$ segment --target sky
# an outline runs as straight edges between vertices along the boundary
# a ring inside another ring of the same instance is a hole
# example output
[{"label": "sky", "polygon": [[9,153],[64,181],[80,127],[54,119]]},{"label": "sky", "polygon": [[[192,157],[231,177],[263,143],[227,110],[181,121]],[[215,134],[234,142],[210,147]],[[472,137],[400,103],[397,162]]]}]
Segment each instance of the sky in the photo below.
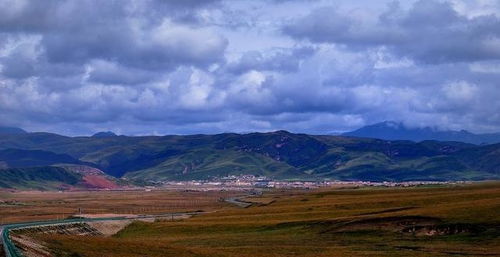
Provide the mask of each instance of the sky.
[{"label": "sky", "polygon": [[500,0],[431,0],[405,1],[341,0],[336,1],[288,0],[139,0],[102,1],[80,0],[0,0],[0,125],[21,127],[30,131],[47,131],[70,135],[85,135],[108,130],[127,135],[147,135],[266,131],[281,130],[317,134],[337,133],[388,120],[402,122],[411,127],[432,127],[445,130],[467,130],[478,133],[500,132]]}]

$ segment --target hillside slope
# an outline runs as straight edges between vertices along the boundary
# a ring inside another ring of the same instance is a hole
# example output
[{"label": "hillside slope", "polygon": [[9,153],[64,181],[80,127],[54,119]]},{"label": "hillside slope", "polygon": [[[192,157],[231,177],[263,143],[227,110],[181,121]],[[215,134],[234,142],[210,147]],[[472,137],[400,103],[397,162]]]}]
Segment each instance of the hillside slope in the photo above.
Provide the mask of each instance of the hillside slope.
[{"label": "hillside slope", "polygon": [[165,161],[156,166],[149,168],[126,173],[125,177],[133,179],[146,180],[162,180],[166,179],[173,180],[200,179],[208,179],[212,177],[217,177],[229,175],[250,174],[273,177],[281,179],[305,177],[305,174],[294,167],[284,162],[275,161],[274,159],[260,154],[229,150],[199,149],[169,158]]},{"label": "hillside slope", "polygon": [[27,189],[47,190],[50,189],[61,189],[64,187],[74,186],[79,182],[81,178],[78,174],[70,172],[63,168],[59,167],[52,167],[49,166],[45,167],[16,168],[0,169],[0,187],[6,188]]},{"label": "hillside slope", "polygon": [[5,166],[14,168],[17,167],[44,166],[46,166],[60,163],[73,164],[82,164],[84,163],[66,154],[57,154],[52,152],[40,150],[32,150],[10,149],[6,149],[4,150],[0,150],[0,162],[3,162]]},{"label": "hillside slope", "polygon": [[84,189],[113,189],[119,187],[115,179],[108,177],[100,170],[86,166],[74,165],[65,165],[61,166],[44,166],[36,167],[14,168],[8,168],[0,169],[0,188],[20,189],[29,190],[61,190]]}]

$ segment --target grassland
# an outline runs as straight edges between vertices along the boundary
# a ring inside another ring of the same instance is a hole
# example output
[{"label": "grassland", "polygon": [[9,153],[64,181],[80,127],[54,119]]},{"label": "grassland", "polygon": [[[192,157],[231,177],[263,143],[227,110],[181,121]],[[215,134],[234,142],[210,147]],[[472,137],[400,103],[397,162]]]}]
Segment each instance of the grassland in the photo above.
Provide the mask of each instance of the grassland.
[{"label": "grassland", "polygon": [[126,214],[159,214],[171,212],[192,211],[199,211],[197,210],[210,211],[227,206],[218,200],[222,197],[227,197],[236,194],[235,192],[191,192],[169,191],[153,191],[149,192],[141,191],[89,191],[79,192],[29,191],[12,193],[0,191],[0,223],[7,223],[59,219],[67,217],[76,213],[81,209],[84,214],[103,214],[107,213]]},{"label": "grassland", "polygon": [[443,256],[500,256],[500,183],[476,185],[440,188],[386,189],[333,189],[317,192],[278,191],[267,193],[260,197],[247,199],[258,203],[252,207],[244,209],[225,206],[215,212],[181,221],[147,223],[135,222],[111,238],[53,235],[45,235],[40,238],[59,256],[118,256],[122,257],[155,256],[240,256],[244,257],[267,256]]}]

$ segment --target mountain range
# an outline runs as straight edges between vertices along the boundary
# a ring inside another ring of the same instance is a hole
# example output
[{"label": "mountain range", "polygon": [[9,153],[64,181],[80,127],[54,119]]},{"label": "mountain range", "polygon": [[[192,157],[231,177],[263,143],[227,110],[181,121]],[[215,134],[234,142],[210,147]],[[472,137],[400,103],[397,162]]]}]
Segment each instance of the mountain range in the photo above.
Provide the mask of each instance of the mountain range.
[{"label": "mountain range", "polygon": [[[77,181],[68,181],[61,173],[64,169],[74,175],[74,166],[96,171],[101,179],[115,183],[114,179],[136,183],[175,180],[205,179],[230,175],[246,174],[263,175],[277,179],[299,179],[306,180],[327,179],[350,180],[391,181],[429,180],[483,180],[500,178],[500,144],[478,145],[463,142],[427,140],[416,142],[408,140],[389,140],[344,136],[294,134],[284,130],[266,133],[199,135],[144,136],[136,137],[107,135],[103,137],[71,137],[50,133],[12,133],[0,134],[0,181],[4,182],[0,187],[29,187],[31,177],[35,180],[43,180],[33,174],[45,173],[58,174],[50,177],[52,185],[57,181],[57,176],[61,177],[60,185],[74,187],[85,185],[81,173],[76,174]],[[13,182],[11,174],[20,174]]]},{"label": "mountain range", "polygon": [[475,134],[465,130],[456,131],[448,130],[439,130],[431,127],[415,128],[407,126],[400,122],[387,121],[378,123],[360,128],[360,129],[342,134],[345,136],[362,137],[383,139],[388,140],[409,140],[417,142],[427,140],[450,141],[455,141],[476,144],[487,144],[500,143],[500,133],[480,134]]}]

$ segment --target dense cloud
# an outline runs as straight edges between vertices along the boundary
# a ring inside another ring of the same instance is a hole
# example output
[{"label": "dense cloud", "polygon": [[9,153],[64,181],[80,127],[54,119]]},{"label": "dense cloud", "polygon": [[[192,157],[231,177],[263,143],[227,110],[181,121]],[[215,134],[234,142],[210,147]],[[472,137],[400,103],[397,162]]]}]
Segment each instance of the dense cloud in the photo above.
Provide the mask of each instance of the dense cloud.
[{"label": "dense cloud", "polygon": [[250,51],[243,53],[241,57],[237,61],[228,64],[228,71],[236,73],[241,73],[252,70],[276,71],[287,72],[297,72],[302,60],[313,55],[315,51],[312,47],[302,47],[300,48],[273,49],[263,53],[256,51]]},{"label": "dense cloud", "polygon": [[101,130],[112,130],[118,133],[132,134],[201,133],[263,131],[282,129],[300,132],[327,133],[352,129],[363,125],[386,120],[398,120],[414,126],[434,126],[445,129],[467,129],[477,132],[500,131],[500,32],[500,6],[497,1],[428,0],[376,3],[369,1],[195,1],[60,1],[2,0],[0,4],[0,125],[20,126],[30,130],[47,130],[70,134],[88,134]]},{"label": "dense cloud", "polygon": [[314,42],[327,42],[342,44],[348,47],[376,47],[385,46],[390,51],[402,57],[409,57],[417,61],[432,63],[467,61],[494,60],[500,59],[500,18],[494,15],[483,15],[469,18],[464,14],[459,14],[453,7],[451,2],[440,2],[432,0],[419,0],[408,10],[403,10],[396,1],[390,4],[387,10],[376,17],[357,16],[350,13],[340,13],[337,9],[332,7],[316,9],[306,16],[284,27],[284,32],[296,38],[308,39]]}]

